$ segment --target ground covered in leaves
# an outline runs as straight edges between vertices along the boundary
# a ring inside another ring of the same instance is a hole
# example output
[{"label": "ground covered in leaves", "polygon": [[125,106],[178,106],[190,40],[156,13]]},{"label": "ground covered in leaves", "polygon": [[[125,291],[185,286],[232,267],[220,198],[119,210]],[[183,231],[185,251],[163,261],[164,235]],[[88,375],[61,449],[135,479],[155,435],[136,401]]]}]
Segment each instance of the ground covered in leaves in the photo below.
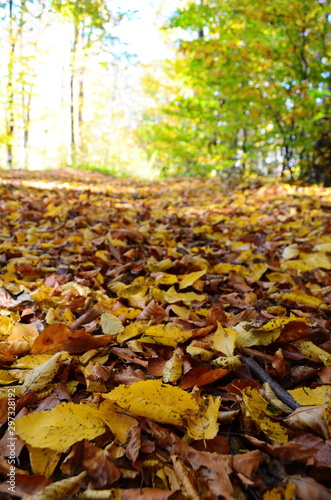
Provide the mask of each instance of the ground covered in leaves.
[{"label": "ground covered in leaves", "polygon": [[262,179],[226,183],[218,179],[164,180],[153,183],[118,180],[100,175],[62,171],[45,173],[1,172],[0,284],[0,447],[1,497],[41,500],[76,499],[192,499],[331,499],[331,407],[329,403],[331,388],[331,189],[290,185]]}]

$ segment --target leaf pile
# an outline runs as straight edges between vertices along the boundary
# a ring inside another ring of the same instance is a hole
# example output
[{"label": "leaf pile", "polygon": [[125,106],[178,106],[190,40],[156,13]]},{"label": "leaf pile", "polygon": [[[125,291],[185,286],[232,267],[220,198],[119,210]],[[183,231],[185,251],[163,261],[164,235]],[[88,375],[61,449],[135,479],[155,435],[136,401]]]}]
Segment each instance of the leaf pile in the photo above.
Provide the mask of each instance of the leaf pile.
[{"label": "leaf pile", "polygon": [[[331,439],[331,349],[330,326],[331,298],[331,189],[291,185],[259,179],[232,184],[215,179],[165,180],[153,183],[115,180],[107,176],[59,171],[55,173],[2,173],[0,249],[0,344],[1,498],[66,499],[241,499],[330,499]],[[10,469],[7,444],[10,433],[7,421],[9,387],[16,395],[16,491],[11,495],[6,480]]]}]

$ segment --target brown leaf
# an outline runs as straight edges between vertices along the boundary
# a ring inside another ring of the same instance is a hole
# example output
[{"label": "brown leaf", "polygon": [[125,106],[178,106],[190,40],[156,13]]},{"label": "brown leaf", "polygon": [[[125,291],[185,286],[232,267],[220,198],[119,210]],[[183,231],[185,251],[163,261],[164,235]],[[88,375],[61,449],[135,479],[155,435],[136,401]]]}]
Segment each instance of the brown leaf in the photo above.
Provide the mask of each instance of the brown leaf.
[{"label": "brown leaf", "polygon": [[183,376],[179,386],[184,389],[188,389],[196,386],[200,387],[211,383],[222,378],[231,371],[226,369],[221,368],[211,369],[206,366],[200,366],[199,368],[195,368],[191,370],[185,375]]},{"label": "brown leaf", "polygon": [[98,488],[102,488],[115,482],[121,477],[121,472],[110,459],[106,451],[99,448],[85,439],[84,442],[84,450],[82,464],[90,477],[92,478],[94,487]]},{"label": "brown leaf", "polygon": [[53,324],[46,328],[35,340],[31,348],[31,354],[37,354],[46,353],[53,354],[60,351],[65,350],[71,353],[77,353],[84,352],[88,350],[108,345],[112,341],[113,337],[110,335],[94,336],[82,330],[70,330],[66,325],[58,323],[59,324]]}]

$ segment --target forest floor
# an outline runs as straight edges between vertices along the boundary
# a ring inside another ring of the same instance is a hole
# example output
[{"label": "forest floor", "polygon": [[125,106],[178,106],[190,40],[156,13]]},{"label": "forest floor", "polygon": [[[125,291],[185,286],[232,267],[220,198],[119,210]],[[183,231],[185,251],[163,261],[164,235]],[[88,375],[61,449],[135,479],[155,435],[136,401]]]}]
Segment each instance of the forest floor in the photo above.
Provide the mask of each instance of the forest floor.
[{"label": "forest floor", "polygon": [[0,470],[1,476],[0,497],[40,500],[79,499],[179,500],[220,499],[306,500],[331,498],[331,257],[331,189],[286,184],[269,178],[234,181],[190,179],[168,179],[152,182],[117,179],[99,174],[66,170],[51,172],[1,172],[0,283]]}]

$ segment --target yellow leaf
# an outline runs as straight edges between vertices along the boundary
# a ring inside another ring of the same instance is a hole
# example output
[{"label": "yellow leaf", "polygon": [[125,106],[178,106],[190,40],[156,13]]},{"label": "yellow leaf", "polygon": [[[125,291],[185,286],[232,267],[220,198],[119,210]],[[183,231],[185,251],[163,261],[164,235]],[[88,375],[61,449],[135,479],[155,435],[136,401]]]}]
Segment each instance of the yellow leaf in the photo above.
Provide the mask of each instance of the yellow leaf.
[{"label": "yellow leaf", "polygon": [[272,414],[267,410],[269,403],[262,397],[257,390],[250,387],[247,387],[241,391],[246,410],[246,415],[250,417],[258,426],[265,435],[270,439],[273,444],[284,444],[288,442],[288,434],[285,428],[281,426],[278,422],[273,422],[268,416]]},{"label": "yellow leaf", "polygon": [[113,288],[116,293],[118,297],[127,298],[140,294],[141,295],[145,295],[148,289],[148,285],[147,285],[144,277],[140,276],[133,281],[129,286],[119,282],[114,284]]},{"label": "yellow leaf", "polygon": [[235,370],[239,369],[242,365],[242,363],[239,355],[235,355],[237,356],[219,357],[212,361],[213,366],[219,367],[220,368],[224,368],[235,371]]},{"label": "yellow leaf", "polygon": [[182,277],[179,287],[181,290],[190,286],[201,277],[205,274],[206,274],[206,270],[204,268],[204,270],[193,272]]},{"label": "yellow leaf", "polygon": [[315,388],[302,387],[288,391],[292,396],[299,404],[303,406],[320,405],[324,405],[328,403],[330,399],[331,393],[331,385],[322,385],[324,386],[319,386]]},{"label": "yellow leaf", "polygon": [[49,478],[51,477],[58,463],[61,456],[61,452],[54,452],[54,450],[47,448],[35,448],[29,445],[27,446],[29,453],[30,457],[30,461],[32,470],[35,475],[43,475]]},{"label": "yellow leaf", "polygon": [[48,385],[52,381],[56,374],[58,370],[59,358],[62,356],[63,352],[59,352],[54,354],[51,358],[40,365],[27,374],[25,378],[24,383],[22,387],[22,394],[28,391],[37,391],[42,389]]},{"label": "yellow leaf", "polygon": [[26,341],[32,340],[37,337],[39,333],[35,325],[29,324],[15,324],[8,338],[9,341],[15,341],[28,340]]},{"label": "yellow leaf", "polygon": [[292,259],[298,256],[300,252],[299,251],[297,242],[284,248],[282,253],[282,257],[285,261],[286,260]]},{"label": "yellow leaf", "polygon": [[331,241],[330,241],[318,244],[316,244],[313,249],[313,250],[319,252],[326,252],[331,253]]},{"label": "yellow leaf", "polygon": [[[118,439],[120,443],[125,444],[129,436],[131,428],[138,424],[138,421],[133,417],[125,414],[122,409],[110,401],[103,401],[98,409],[98,415],[110,429],[114,436]],[[105,394],[102,395],[105,397]]]},{"label": "yellow leaf", "polygon": [[301,341],[297,346],[302,354],[306,357],[310,359],[312,359],[318,362],[322,362],[325,366],[331,366],[331,354],[317,346],[310,341]]},{"label": "yellow leaf", "polygon": [[9,384],[16,381],[16,378],[12,376],[8,370],[0,370],[0,384],[3,385]]},{"label": "yellow leaf", "polygon": [[79,475],[75,476],[55,482],[47,486],[41,491],[33,495],[33,500],[53,500],[66,499],[73,498],[74,493],[81,487],[83,478],[84,479],[88,472],[82,471]]},{"label": "yellow leaf", "polygon": [[265,273],[269,266],[265,263],[258,263],[251,265],[248,271],[249,271],[247,277],[255,281],[256,281],[260,280],[263,274]]},{"label": "yellow leaf", "polygon": [[172,311],[181,319],[187,319],[189,312],[190,312],[188,308],[182,306],[178,306],[174,304],[174,305],[171,306]]},{"label": "yellow leaf", "polygon": [[307,305],[319,307],[322,309],[329,309],[329,306],[326,305],[322,299],[307,294],[299,290],[298,290],[294,292],[284,293],[282,294],[282,298],[285,299],[305,305]]},{"label": "yellow leaf", "polygon": [[174,383],[181,377],[183,364],[182,357],[182,349],[176,349],[173,353],[172,357],[166,362],[162,375],[162,379],[164,383]]},{"label": "yellow leaf", "polygon": [[103,397],[112,401],[122,408],[136,415],[149,418],[157,422],[178,425],[182,425],[187,415],[197,414],[199,410],[199,406],[193,396],[178,387],[167,385],[158,380],[149,380],[136,382],[128,386],[122,385],[116,388],[108,394],[103,394]]},{"label": "yellow leaf", "polygon": [[266,276],[270,282],[277,283],[279,283],[283,281],[292,283],[294,285],[295,283],[291,276],[289,274],[278,272],[270,272],[272,273],[268,273]]},{"label": "yellow leaf", "polygon": [[95,257],[99,258],[99,259],[104,261],[107,262],[109,261],[109,252],[105,250],[100,250],[96,252],[95,253]]},{"label": "yellow leaf", "polygon": [[263,494],[263,500],[292,500],[296,497],[295,492],[296,494],[296,484],[294,483],[288,483],[285,487],[281,486],[279,486],[267,491]]},{"label": "yellow leaf", "polygon": [[228,273],[232,271],[233,271],[242,276],[243,277],[247,277],[248,273],[249,275],[249,270],[245,267],[241,265],[237,265],[226,263],[220,263],[213,267],[213,273],[217,274],[221,274]]},{"label": "yellow leaf", "polygon": [[184,331],[181,325],[178,325],[173,323],[169,323],[165,325],[155,325],[147,328],[144,333],[144,336],[139,339],[140,342],[160,344],[163,345],[167,345],[172,347],[176,347],[178,343],[184,342],[190,338],[192,334],[190,331]]},{"label": "yellow leaf", "polygon": [[233,354],[238,334],[237,331],[231,328],[223,328],[221,324],[217,320],[217,326],[218,326],[213,338],[213,349],[222,353],[227,356],[232,356]]},{"label": "yellow leaf", "polygon": [[130,324],[125,327],[123,331],[118,334],[117,339],[121,344],[125,341],[138,336],[140,335],[146,330],[148,323],[147,321],[137,321],[135,322]]},{"label": "yellow leaf", "polygon": [[96,234],[92,232],[89,228],[85,228],[83,232],[83,234],[84,240],[91,241],[95,239],[96,238]]},{"label": "yellow leaf", "polygon": [[210,361],[214,355],[214,353],[206,349],[194,346],[187,346],[186,350],[191,356],[195,358],[196,357],[202,360],[203,361]]},{"label": "yellow leaf", "polygon": [[[28,355],[21,358],[16,361],[12,364],[12,368],[20,368],[33,369],[40,366],[43,363],[47,361],[52,358],[53,354],[38,354],[36,355]],[[69,356],[71,356],[67,353],[63,354]]]},{"label": "yellow leaf", "polygon": [[5,335],[9,335],[11,332],[13,328],[15,323],[11,320],[11,318],[0,315],[0,333]]},{"label": "yellow leaf", "polygon": [[102,330],[104,334],[116,335],[120,333],[124,330],[124,327],[120,319],[118,319],[115,315],[108,313],[103,313],[100,317],[100,321]]},{"label": "yellow leaf", "polygon": [[187,433],[189,437],[196,440],[205,439],[213,439],[218,433],[219,424],[217,423],[218,413],[221,401],[219,397],[214,398],[210,395],[204,398],[200,397],[198,398],[199,410],[199,414],[192,419],[188,418],[187,423]]},{"label": "yellow leaf", "polygon": [[189,303],[193,301],[204,301],[206,297],[202,294],[198,294],[194,292],[182,293],[177,292],[174,287],[171,287],[168,291],[163,293],[163,296],[167,303],[174,303],[180,301],[184,302],[185,303]]},{"label": "yellow leaf", "polygon": [[[243,322],[236,325],[233,329],[237,331],[236,346],[239,347],[249,347],[255,345],[268,345],[275,341],[279,337],[281,332],[281,328],[269,331],[261,330],[254,330],[248,322]],[[248,330],[245,329],[248,328]]]},{"label": "yellow leaf", "polygon": [[325,252],[305,253],[301,252],[299,256],[300,257],[298,260],[282,262],[281,267],[282,270],[291,269],[295,269],[303,272],[311,270],[315,268],[319,268],[329,270],[331,270],[331,260]]},{"label": "yellow leaf", "polygon": [[147,264],[147,268],[152,272],[162,272],[167,270],[172,267],[173,267],[173,262],[168,258],[165,259],[161,261],[157,261],[154,257],[152,257],[148,259]]},{"label": "yellow leaf", "polygon": [[73,403],[62,403],[48,411],[42,411],[24,416],[16,420],[16,434],[20,436],[26,443],[34,447],[41,448],[49,448],[56,451],[62,452],[75,443],[83,439],[91,440],[105,432],[105,426],[104,422],[100,417],[97,410],[86,405]]},{"label": "yellow leaf", "polygon": [[138,316],[139,316],[141,312],[139,309],[135,309],[127,307],[121,307],[112,311],[113,315],[118,316],[125,316],[126,319],[134,319]]},{"label": "yellow leaf", "polygon": [[[89,287],[81,285],[73,281],[70,281],[63,285],[62,286],[62,290],[65,294],[70,292],[75,294],[79,294],[81,296],[86,297],[91,293],[91,289]],[[35,298],[35,295],[32,297]]]},{"label": "yellow leaf", "polygon": [[156,284],[168,285],[172,285],[178,282],[178,280],[177,276],[165,273],[160,276],[157,277],[155,281]]}]

